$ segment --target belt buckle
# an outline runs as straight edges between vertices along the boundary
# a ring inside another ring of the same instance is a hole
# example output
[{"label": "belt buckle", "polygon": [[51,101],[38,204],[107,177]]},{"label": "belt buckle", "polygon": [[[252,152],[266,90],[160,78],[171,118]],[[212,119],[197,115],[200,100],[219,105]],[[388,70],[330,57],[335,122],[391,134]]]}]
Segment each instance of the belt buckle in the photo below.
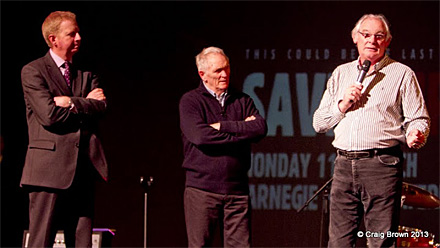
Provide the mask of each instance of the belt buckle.
[{"label": "belt buckle", "polygon": [[370,152],[366,151],[356,151],[355,153],[354,151],[355,159],[365,158],[369,158],[371,156]]},{"label": "belt buckle", "polygon": [[359,158],[369,158],[371,156],[370,152],[364,151],[363,152],[359,152]]},{"label": "belt buckle", "polygon": [[349,160],[364,158],[369,158],[371,156],[370,152],[366,151],[345,151],[340,154],[344,156]]},{"label": "belt buckle", "polygon": [[351,152],[345,152],[345,154],[344,154],[347,159],[350,160],[356,159],[356,154]]}]

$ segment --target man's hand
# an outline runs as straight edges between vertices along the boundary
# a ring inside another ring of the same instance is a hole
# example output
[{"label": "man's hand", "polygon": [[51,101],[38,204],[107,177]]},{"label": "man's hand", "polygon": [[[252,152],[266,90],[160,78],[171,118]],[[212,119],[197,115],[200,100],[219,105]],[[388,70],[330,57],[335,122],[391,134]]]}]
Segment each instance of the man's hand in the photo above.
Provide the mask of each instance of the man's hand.
[{"label": "man's hand", "polygon": [[422,132],[416,129],[414,129],[410,131],[407,138],[406,139],[407,144],[409,148],[419,149],[425,141],[425,137]]},{"label": "man's hand", "polygon": [[217,130],[220,130],[220,123],[219,122],[217,123],[210,124],[210,126]]},{"label": "man's hand", "polygon": [[67,96],[58,96],[54,97],[54,99],[55,105],[63,108],[70,108],[71,106],[71,98]]},{"label": "man's hand", "polygon": [[340,101],[338,105],[341,112],[344,113],[356,102],[360,100],[361,97],[362,85],[358,84],[352,84],[352,85],[348,87],[345,91],[342,101]]},{"label": "man's hand", "polygon": [[256,119],[256,117],[252,115],[252,116],[247,117],[244,121],[252,121]]},{"label": "man's hand", "polygon": [[103,89],[99,88],[96,88],[90,92],[87,96],[86,98],[89,99],[93,99],[102,101],[106,100],[106,98],[104,94]]}]

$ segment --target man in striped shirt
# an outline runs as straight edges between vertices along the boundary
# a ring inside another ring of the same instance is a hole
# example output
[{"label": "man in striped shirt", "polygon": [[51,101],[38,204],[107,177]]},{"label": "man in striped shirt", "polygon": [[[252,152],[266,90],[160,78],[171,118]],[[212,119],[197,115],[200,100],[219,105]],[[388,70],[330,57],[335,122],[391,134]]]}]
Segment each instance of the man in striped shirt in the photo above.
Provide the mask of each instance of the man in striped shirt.
[{"label": "man in striped shirt", "polygon": [[[361,219],[363,216],[366,230],[372,233],[385,234],[389,231],[397,233],[401,198],[402,172],[403,157],[400,145],[406,143],[409,148],[419,149],[425,144],[429,133],[430,119],[415,73],[407,66],[393,60],[385,54],[392,37],[389,28],[388,20],[382,15],[367,14],[360,18],[352,31],[352,38],[358,49],[359,56],[357,60],[338,66],[334,71],[327,83],[327,87],[320,104],[313,117],[313,126],[316,132],[323,133],[334,127],[335,138],[332,144],[337,150],[331,192],[330,204],[329,247],[354,247]],[[395,247],[395,238],[383,237],[371,238],[366,239],[370,247]],[[363,81],[358,79],[362,66],[366,60],[371,62]]]}]

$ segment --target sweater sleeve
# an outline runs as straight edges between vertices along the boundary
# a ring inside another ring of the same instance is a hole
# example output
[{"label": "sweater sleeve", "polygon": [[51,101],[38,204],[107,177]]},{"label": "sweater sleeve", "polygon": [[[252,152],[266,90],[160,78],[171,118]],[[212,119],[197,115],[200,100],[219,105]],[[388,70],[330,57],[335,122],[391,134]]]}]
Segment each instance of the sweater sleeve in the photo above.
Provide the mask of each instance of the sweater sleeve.
[{"label": "sweater sleeve", "polygon": [[195,99],[197,98],[189,94],[185,94],[181,99],[179,105],[180,123],[180,127],[184,136],[192,143],[199,146],[202,145],[211,145],[233,143],[239,142],[239,138],[229,133],[220,132],[212,127],[204,119],[205,113],[202,104]]},{"label": "sweater sleeve", "polygon": [[251,116],[255,116],[255,120],[249,121],[242,120],[238,121],[220,121],[220,132],[230,133],[237,137],[240,140],[247,140],[252,142],[256,142],[260,140],[266,136],[267,132],[267,124],[264,118],[260,114],[253,101],[250,97],[246,96],[243,100],[244,112],[245,114],[244,119]]}]

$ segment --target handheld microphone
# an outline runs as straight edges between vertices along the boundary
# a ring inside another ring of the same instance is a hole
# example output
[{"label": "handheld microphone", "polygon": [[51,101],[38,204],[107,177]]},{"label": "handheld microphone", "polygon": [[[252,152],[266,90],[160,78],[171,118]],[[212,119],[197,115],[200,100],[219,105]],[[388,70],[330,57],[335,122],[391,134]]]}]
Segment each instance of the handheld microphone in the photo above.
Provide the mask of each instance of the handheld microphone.
[{"label": "handheld microphone", "polygon": [[[369,60],[365,60],[359,73],[358,77],[356,81],[356,84],[361,85],[370,67],[371,63]],[[351,100],[349,101],[352,103],[355,101]]]},{"label": "handheld microphone", "polygon": [[370,67],[371,63],[369,60],[365,60],[363,64],[360,72],[356,81],[357,84],[362,84],[363,81]]}]

